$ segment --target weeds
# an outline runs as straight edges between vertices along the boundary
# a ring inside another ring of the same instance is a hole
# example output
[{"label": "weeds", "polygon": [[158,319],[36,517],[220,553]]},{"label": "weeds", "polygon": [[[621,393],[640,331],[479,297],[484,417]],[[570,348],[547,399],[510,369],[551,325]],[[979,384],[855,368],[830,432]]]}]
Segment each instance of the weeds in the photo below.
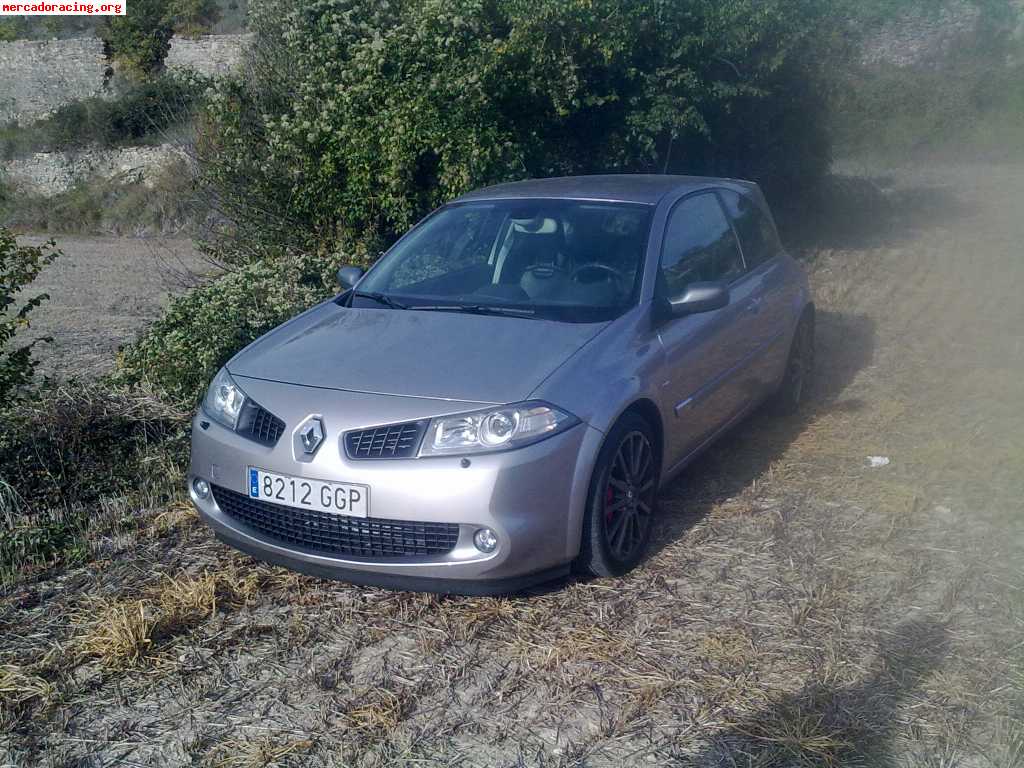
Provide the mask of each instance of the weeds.
[{"label": "weeds", "polygon": [[162,142],[167,132],[190,120],[192,111],[208,84],[205,79],[190,75],[166,75],[131,85],[114,98],[93,97],[72,102],[60,107],[51,115],[28,125],[9,124],[0,128],[0,161],[35,153],[79,149],[91,146],[110,148]]},{"label": "weeds", "polygon": [[[3,493],[1,509],[5,535],[0,538],[0,585],[10,582],[17,572],[28,566],[46,566],[59,561],[74,563],[84,561],[92,547],[103,547],[101,536],[136,531],[139,508],[162,506],[181,493],[185,428],[185,415],[143,393],[112,389],[100,384],[68,384],[44,389],[32,399],[7,408],[3,414],[4,429],[0,433],[0,463]],[[91,545],[85,538],[90,529],[94,533]]]},{"label": "weeds", "polygon": [[146,171],[146,178],[133,177],[89,177],[78,179],[70,189],[52,196],[16,189],[0,194],[0,214],[11,227],[25,231],[73,234],[171,235],[191,232],[204,214],[197,208],[192,190],[192,173],[185,159],[177,159],[160,168]]}]

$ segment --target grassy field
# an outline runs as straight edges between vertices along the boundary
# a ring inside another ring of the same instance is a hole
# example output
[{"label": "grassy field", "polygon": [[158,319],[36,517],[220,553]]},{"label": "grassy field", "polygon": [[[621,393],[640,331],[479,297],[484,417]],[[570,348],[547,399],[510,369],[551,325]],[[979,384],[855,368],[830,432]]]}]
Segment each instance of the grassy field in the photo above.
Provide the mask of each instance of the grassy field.
[{"label": "grassy field", "polygon": [[[217,543],[184,502],[99,511],[85,543],[85,566],[27,575],[0,596],[0,765],[429,765],[969,766],[1008,768],[1024,764],[1024,475],[1024,410],[1024,267],[1023,166],[969,165],[903,172],[846,165],[839,185],[864,192],[860,209],[840,211],[828,227],[810,227],[806,250],[819,309],[819,369],[811,403],[797,419],[757,414],[664,491],[654,551],[641,568],[621,579],[569,581],[509,599],[452,598],[352,587],[261,566]],[[889,458],[887,466],[870,467],[871,455]]]}]

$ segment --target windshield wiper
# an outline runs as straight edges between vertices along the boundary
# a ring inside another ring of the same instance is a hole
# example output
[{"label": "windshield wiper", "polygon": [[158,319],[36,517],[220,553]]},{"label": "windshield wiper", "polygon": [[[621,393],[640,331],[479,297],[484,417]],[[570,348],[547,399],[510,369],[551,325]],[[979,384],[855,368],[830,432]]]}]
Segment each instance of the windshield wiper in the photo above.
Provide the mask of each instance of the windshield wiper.
[{"label": "windshield wiper", "polygon": [[412,305],[405,308],[412,310],[433,311],[462,312],[485,315],[487,314],[526,317],[534,316],[537,312],[532,309],[501,306],[473,304],[463,305],[456,305]]},{"label": "windshield wiper", "polygon": [[[408,306],[395,300],[384,294],[379,292],[374,292],[352,291],[352,297],[366,298],[393,309],[400,309],[402,310],[410,308]],[[350,300],[350,306],[352,305]]]}]

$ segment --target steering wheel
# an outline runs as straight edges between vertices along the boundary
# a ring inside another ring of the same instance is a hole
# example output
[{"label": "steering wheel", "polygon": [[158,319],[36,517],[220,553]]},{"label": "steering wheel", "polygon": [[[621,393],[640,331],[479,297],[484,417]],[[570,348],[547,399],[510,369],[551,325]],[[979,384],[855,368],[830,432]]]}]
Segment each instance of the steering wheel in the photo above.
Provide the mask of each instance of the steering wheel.
[{"label": "steering wheel", "polygon": [[541,280],[550,279],[558,275],[566,275],[566,270],[557,264],[551,263],[541,263],[529,265],[523,271],[524,275],[529,274]]},{"label": "steering wheel", "polygon": [[597,280],[591,280],[587,281],[578,279],[580,275],[590,272],[600,275],[598,279],[612,281],[615,291],[621,294],[624,288],[622,276],[618,271],[609,266],[597,263],[588,263],[575,268],[570,275],[570,281],[577,283],[584,283],[597,282]]}]

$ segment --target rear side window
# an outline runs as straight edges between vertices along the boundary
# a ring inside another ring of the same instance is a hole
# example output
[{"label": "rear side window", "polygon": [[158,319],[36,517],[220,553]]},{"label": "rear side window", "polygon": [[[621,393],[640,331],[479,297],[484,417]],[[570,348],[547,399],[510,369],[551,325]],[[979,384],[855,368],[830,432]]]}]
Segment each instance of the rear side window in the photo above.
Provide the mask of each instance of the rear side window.
[{"label": "rear side window", "polygon": [[747,196],[730,190],[720,190],[721,197],[738,234],[748,268],[753,268],[777,255],[781,248],[773,224],[756,202]]},{"label": "rear side window", "polygon": [[680,296],[691,282],[720,280],[730,282],[744,273],[743,261],[733,231],[716,195],[709,192],[684,199],[674,208],[668,220],[662,252],[659,283],[669,297]]}]

